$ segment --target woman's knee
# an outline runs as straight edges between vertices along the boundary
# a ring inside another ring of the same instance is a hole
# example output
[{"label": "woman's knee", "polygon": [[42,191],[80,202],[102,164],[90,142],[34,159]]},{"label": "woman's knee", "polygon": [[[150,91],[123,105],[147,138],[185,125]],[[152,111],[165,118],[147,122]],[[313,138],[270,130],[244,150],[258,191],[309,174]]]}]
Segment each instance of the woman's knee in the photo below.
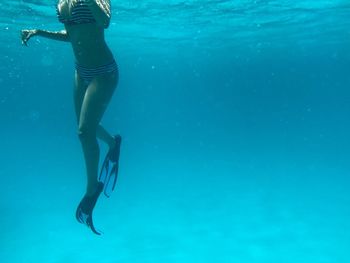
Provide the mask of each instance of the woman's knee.
[{"label": "woman's knee", "polygon": [[84,126],[79,126],[78,131],[78,136],[81,141],[96,140],[96,136],[97,134],[96,129],[91,128]]}]

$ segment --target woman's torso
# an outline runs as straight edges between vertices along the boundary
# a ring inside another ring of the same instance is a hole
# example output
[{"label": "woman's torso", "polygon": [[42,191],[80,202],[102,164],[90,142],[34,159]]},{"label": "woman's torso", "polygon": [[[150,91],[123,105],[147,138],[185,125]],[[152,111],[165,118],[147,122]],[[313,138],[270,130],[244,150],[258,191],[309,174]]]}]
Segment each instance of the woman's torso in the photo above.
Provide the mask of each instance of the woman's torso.
[{"label": "woman's torso", "polygon": [[[96,23],[92,18],[91,21],[79,21],[74,13],[78,13],[74,10],[74,6],[70,6],[70,0],[60,0],[57,7],[59,19],[63,19],[63,22],[73,48],[74,53],[77,63],[86,67],[95,67],[109,63],[113,60],[113,56],[105,41],[104,34],[104,28]],[[85,10],[84,13],[90,12],[89,10]],[[90,14],[91,18],[92,14]]]}]

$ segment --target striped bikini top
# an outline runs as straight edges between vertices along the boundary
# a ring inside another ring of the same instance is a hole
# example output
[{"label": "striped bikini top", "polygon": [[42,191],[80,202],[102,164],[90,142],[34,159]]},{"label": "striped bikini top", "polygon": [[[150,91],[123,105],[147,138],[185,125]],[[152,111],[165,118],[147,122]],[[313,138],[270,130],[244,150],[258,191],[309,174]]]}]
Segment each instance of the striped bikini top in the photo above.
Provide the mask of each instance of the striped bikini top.
[{"label": "striped bikini top", "polygon": [[95,23],[96,21],[91,12],[89,8],[85,3],[84,1],[80,0],[78,0],[74,6],[72,10],[71,15],[69,18],[62,16],[58,8],[58,4],[56,7],[57,16],[59,21],[64,24],[73,25],[80,24]]}]

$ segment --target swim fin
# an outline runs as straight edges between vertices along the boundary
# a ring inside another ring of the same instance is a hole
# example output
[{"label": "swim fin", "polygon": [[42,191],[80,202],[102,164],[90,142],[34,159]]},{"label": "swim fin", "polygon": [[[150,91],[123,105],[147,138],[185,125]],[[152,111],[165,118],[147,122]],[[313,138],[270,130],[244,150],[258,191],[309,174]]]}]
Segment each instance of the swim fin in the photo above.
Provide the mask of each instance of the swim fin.
[{"label": "swim fin", "polygon": [[101,235],[101,233],[97,231],[95,227],[94,227],[92,215],[94,207],[95,207],[97,200],[103,190],[103,183],[99,182],[96,191],[93,196],[89,196],[85,195],[79,204],[76,211],[76,218],[80,224],[81,223],[87,225],[95,234],[100,235]]},{"label": "swim fin", "polygon": [[121,136],[117,134],[114,138],[114,139],[116,143],[115,147],[109,150],[105,158],[101,168],[100,174],[98,180],[99,182],[103,183],[104,186],[103,191],[105,196],[109,198],[111,193],[114,189],[116,184],[119,166],[120,147],[121,145]]}]

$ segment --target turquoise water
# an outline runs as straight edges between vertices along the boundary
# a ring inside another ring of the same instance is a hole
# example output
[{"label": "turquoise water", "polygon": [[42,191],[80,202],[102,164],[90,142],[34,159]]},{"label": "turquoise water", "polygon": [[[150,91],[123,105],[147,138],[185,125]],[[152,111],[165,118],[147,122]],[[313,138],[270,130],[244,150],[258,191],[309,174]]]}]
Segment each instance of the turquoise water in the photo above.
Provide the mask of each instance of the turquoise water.
[{"label": "turquoise water", "polygon": [[29,1],[7,0],[0,3],[0,27],[2,31],[0,61],[0,121],[0,177],[2,189],[0,193],[0,254],[1,262],[16,263],[22,262],[69,263],[77,262],[126,263],[146,262],[293,263],[348,263],[350,259],[350,197],[349,193],[350,149],[350,73],[350,4],[349,0],[289,1],[113,1],[113,20],[105,36],[118,61],[120,72],[120,83],[102,122],[112,133],[120,133],[123,138],[119,177],[116,190],[110,199],[100,198],[94,213],[95,226],[105,233],[100,237],[75,221],[74,212],[85,190],[85,168],[76,129],[72,97],[74,60],[69,44],[38,38],[30,40],[28,48],[20,45],[19,32],[21,28],[62,29],[55,16],[54,1],[33,0]]}]

